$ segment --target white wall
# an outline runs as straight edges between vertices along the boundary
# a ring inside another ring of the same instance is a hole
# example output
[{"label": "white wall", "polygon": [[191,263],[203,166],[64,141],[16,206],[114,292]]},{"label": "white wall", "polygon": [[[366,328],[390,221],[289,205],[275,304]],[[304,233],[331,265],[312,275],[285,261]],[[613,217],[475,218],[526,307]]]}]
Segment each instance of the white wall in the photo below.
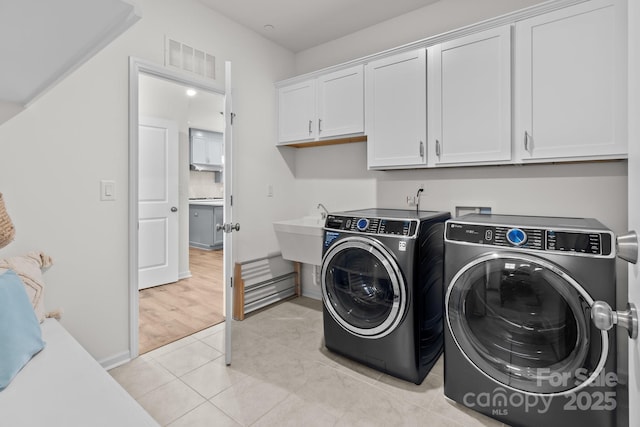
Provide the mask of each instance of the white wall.
[{"label": "white wall", "polygon": [[[223,76],[224,60],[232,60],[235,110],[237,117],[235,132],[235,155],[236,220],[243,224],[243,233],[237,234],[239,258],[253,252],[262,254],[275,245],[265,229],[270,230],[272,217],[285,209],[282,205],[268,204],[261,187],[256,191],[255,182],[271,182],[285,194],[293,193],[295,184],[275,146],[275,93],[273,82],[292,75],[294,63],[293,54],[215,13],[194,0],[138,0],[143,18],[124,34],[25,110],[0,126],[0,187],[17,230],[16,241],[0,251],[1,257],[20,254],[32,249],[44,250],[54,258],[55,264],[45,275],[47,283],[46,305],[49,309],[60,307],[64,310],[62,322],[95,358],[106,364],[126,356],[128,345],[128,167],[128,59],[130,55],[163,64],[164,34],[217,55],[217,76]],[[99,183],[102,178],[116,180],[116,202],[99,201]],[[251,236],[255,233],[264,237],[255,241]]]},{"label": "white wall", "polygon": [[493,208],[491,212],[505,214],[582,217],[595,217],[615,231],[625,231],[627,224],[627,199],[627,161],[614,161],[610,162],[486,167],[451,168],[434,170],[389,171],[377,181],[377,202],[380,207],[407,208],[406,196],[415,195],[419,185],[425,185],[420,198],[421,209],[443,210],[455,213],[456,206],[485,206]]}]

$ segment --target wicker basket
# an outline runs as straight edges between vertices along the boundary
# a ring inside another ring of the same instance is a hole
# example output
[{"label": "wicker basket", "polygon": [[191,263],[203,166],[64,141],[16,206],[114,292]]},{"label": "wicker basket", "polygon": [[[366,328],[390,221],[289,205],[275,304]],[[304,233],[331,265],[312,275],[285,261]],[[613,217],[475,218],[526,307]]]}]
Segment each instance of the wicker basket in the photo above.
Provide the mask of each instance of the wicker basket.
[{"label": "wicker basket", "polygon": [[2,193],[0,193],[0,248],[7,246],[14,238],[15,234],[15,229],[13,224],[6,210],[3,198]]}]

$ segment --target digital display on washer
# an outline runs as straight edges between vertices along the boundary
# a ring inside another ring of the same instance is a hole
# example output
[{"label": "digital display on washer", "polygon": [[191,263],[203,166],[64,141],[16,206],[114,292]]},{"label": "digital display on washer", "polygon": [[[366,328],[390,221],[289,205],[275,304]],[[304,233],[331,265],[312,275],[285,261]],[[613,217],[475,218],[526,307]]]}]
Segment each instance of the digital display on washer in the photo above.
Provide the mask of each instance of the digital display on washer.
[{"label": "digital display on washer", "polygon": [[384,219],[380,221],[380,226],[379,230],[380,234],[409,235],[415,231],[415,227],[411,227],[414,222],[410,221],[390,220]]},{"label": "digital display on washer", "polygon": [[493,238],[493,232],[492,227],[488,227],[480,225],[449,223],[447,230],[447,238],[450,240],[467,242],[472,243],[485,243],[488,239],[489,243]]},{"label": "digital display on washer", "polygon": [[601,254],[600,234],[594,233],[559,232],[558,231],[549,230],[547,233],[547,249],[550,250],[565,251],[583,253]]}]

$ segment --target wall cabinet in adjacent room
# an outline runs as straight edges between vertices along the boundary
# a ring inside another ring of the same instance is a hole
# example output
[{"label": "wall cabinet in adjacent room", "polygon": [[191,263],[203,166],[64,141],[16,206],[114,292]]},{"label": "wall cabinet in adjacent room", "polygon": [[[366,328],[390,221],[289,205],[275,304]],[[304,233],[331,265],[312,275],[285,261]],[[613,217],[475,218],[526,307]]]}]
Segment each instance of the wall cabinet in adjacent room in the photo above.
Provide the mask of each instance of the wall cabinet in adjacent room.
[{"label": "wall cabinet in adjacent room", "polygon": [[190,145],[190,162],[192,169],[197,170],[220,171],[223,169],[224,141],[223,133],[196,129],[189,129]]}]

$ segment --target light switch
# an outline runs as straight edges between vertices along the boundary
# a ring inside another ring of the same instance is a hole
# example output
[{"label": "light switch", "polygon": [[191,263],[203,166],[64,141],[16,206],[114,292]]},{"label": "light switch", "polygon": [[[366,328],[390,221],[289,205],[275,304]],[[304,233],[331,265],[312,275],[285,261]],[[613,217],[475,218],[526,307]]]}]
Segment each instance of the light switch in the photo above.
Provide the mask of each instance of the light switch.
[{"label": "light switch", "polygon": [[102,180],[101,183],[101,200],[104,201],[114,201],[115,199],[115,181],[111,180]]}]

